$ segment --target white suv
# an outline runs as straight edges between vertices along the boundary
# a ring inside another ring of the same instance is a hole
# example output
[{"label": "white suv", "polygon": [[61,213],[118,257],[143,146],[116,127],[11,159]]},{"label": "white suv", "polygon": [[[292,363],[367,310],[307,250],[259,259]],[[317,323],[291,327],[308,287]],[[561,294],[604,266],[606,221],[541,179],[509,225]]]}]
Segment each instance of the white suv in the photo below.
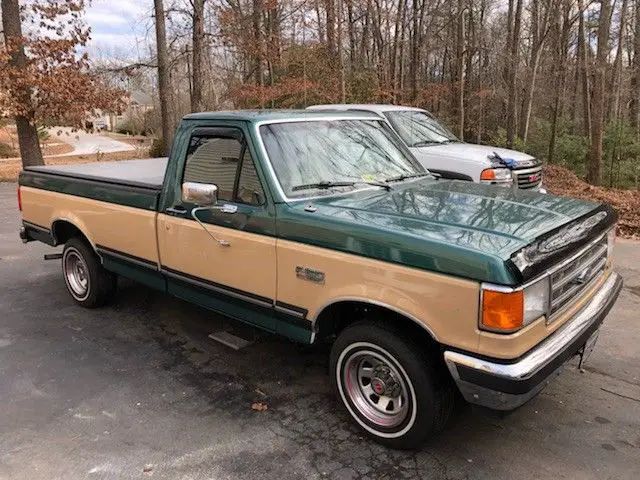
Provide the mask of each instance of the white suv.
[{"label": "white suv", "polygon": [[386,120],[406,144],[415,156],[428,170],[445,178],[464,180],[537,191],[547,193],[542,187],[542,167],[540,162],[530,155],[513,150],[489,146],[464,143],[458,139],[428,111],[418,108],[392,105],[370,104],[333,104],[307,107],[312,110],[348,110],[374,112]]}]

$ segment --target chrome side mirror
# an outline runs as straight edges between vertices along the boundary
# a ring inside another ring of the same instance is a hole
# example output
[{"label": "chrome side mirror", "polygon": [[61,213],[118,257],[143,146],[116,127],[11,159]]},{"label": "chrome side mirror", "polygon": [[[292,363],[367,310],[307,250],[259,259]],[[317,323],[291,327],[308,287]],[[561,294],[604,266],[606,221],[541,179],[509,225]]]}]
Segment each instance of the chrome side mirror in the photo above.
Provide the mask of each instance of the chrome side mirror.
[{"label": "chrome side mirror", "polygon": [[208,184],[192,182],[186,182],[182,184],[182,201],[186,203],[192,203],[204,207],[213,206],[217,204],[218,198],[217,192],[218,190],[217,186],[213,184]]}]

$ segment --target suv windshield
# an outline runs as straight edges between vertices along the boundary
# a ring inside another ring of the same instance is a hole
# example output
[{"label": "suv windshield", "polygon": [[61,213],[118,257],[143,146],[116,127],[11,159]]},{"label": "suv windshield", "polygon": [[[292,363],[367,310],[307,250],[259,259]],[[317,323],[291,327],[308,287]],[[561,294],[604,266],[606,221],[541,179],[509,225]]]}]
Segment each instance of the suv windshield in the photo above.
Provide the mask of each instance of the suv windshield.
[{"label": "suv windshield", "polygon": [[459,142],[456,136],[427,112],[411,110],[405,110],[401,111],[388,111],[383,113],[402,139],[411,147],[416,147],[454,142]]},{"label": "suv windshield", "polygon": [[374,120],[321,120],[267,124],[260,127],[260,133],[269,157],[284,193],[289,197],[316,195],[323,191],[335,192],[335,188],[348,189],[384,182],[388,179],[427,173],[397,141],[385,122]]}]

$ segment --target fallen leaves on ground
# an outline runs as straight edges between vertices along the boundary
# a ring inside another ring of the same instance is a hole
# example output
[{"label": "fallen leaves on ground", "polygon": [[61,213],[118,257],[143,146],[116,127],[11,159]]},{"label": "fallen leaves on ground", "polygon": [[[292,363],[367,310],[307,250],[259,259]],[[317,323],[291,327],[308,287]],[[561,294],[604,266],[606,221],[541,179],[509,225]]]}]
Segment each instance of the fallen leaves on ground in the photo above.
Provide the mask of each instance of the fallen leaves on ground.
[{"label": "fallen leaves on ground", "polygon": [[618,235],[625,238],[640,239],[640,190],[623,190],[592,186],[581,179],[574,173],[567,169],[556,165],[546,165],[544,169],[544,185],[551,194],[611,204],[619,214]]},{"label": "fallen leaves on ground", "polygon": [[254,402],[253,404],[252,402],[251,408],[252,410],[261,412],[266,410],[268,409],[268,405],[266,403],[258,402]]}]

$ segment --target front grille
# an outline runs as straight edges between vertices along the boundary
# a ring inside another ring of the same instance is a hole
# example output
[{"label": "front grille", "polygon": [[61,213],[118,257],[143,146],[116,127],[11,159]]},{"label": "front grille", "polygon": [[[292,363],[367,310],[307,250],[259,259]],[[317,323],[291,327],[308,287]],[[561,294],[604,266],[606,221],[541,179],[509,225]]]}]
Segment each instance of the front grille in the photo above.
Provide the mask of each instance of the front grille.
[{"label": "front grille", "polygon": [[530,168],[517,170],[513,171],[514,182],[518,189],[530,189],[538,187],[542,184],[542,167],[540,166]]},{"label": "front grille", "polygon": [[570,262],[551,274],[550,279],[551,292],[550,297],[550,319],[556,313],[571,303],[581,297],[582,293],[598,278],[602,275],[606,267],[608,252],[607,237],[606,235],[590,247],[577,258]]}]

